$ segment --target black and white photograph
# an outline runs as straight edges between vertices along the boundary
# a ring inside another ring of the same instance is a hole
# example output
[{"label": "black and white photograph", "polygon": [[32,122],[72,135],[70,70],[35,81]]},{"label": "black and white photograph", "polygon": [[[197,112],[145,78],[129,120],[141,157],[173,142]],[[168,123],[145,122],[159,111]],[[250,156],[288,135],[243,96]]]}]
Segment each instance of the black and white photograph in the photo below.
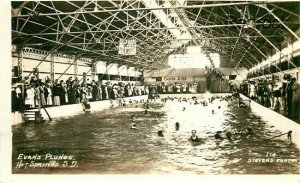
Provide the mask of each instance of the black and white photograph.
[{"label": "black and white photograph", "polygon": [[141,176],[180,174],[188,174],[200,176],[237,175],[286,175],[297,176],[300,172],[300,7],[300,1],[224,1],[202,0],[93,0],[83,1],[72,1],[8,1],[10,14],[1,20],[9,22],[10,35],[5,35],[11,43],[1,46],[9,48],[6,59],[6,76],[9,94],[4,97],[10,102],[9,111],[9,121],[4,121],[9,125],[8,135],[2,134],[0,142],[8,142],[10,148],[5,150],[10,153],[0,160],[8,160],[10,177],[20,176],[51,175],[125,175]]}]

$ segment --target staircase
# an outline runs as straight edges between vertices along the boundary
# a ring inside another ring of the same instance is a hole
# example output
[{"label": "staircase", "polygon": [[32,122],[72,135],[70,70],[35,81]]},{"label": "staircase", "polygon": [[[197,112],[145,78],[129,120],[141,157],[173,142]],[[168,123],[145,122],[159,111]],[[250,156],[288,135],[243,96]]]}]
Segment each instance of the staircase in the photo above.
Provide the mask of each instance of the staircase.
[{"label": "staircase", "polygon": [[37,109],[35,110],[25,110],[24,113],[24,121],[27,123],[33,122],[36,123],[43,122],[45,121],[38,110]]}]

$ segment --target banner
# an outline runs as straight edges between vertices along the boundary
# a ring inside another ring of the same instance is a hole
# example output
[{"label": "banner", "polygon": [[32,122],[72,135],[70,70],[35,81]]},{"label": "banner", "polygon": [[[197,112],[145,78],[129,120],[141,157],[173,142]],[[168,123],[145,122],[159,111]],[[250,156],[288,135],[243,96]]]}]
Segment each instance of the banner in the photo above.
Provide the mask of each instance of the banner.
[{"label": "banner", "polygon": [[121,55],[135,55],[136,53],[136,41],[133,39],[124,40],[126,39],[120,39],[119,46],[119,52],[117,52]]}]

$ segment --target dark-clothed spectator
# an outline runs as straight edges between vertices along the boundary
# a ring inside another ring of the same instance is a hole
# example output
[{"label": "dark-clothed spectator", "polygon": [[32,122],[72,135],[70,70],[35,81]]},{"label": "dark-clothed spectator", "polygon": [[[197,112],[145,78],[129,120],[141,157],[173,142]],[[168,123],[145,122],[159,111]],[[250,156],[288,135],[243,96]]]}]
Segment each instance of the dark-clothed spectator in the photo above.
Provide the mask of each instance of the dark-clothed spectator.
[{"label": "dark-clothed spectator", "polygon": [[53,98],[54,96],[53,101],[53,105],[57,106],[61,105],[60,102],[60,92],[61,88],[60,85],[56,84],[54,84],[53,89]]},{"label": "dark-clothed spectator", "polygon": [[92,101],[96,101],[97,100],[98,92],[98,88],[96,84],[94,82],[92,85]]},{"label": "dark-clothed spectator", "polygon": [[293,95],[293,91],[292,87],[295,81],[296,80],[292,79],[287,83],[286,91],[286,95],[287,111],[288,116],[292,117],[290,116],[292,116],[292,111]]},{"label": "dark-clothed spectator", "polygon": [[294,82],[293,87],[292,85],[293,95],[292,101],[293,99],[292,108],[293,112],[292,113],[292,117],[296,119],[299,119],[300,107],[300,84],[296,82],[296,78],[292,78],[292,79]]}]

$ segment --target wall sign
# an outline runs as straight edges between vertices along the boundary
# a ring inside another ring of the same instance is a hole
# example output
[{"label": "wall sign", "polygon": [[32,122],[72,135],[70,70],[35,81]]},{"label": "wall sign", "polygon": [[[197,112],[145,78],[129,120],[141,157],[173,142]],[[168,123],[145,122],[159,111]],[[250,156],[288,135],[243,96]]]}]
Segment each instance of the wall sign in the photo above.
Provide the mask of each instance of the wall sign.
[{"label": "wall sign", "polygon": [[177,77],[164,77],[164,81],[185,81],[188,79],[184,76],[179,76],[181,77],[175,76]]},{"label": "wall sign", "polygon": [[121,55],[135,55],[136,53],[136,41],[133,39],[127,39],[129,40],[124,39],[120,39],[119,44],[119,52],[117,52]]}]

